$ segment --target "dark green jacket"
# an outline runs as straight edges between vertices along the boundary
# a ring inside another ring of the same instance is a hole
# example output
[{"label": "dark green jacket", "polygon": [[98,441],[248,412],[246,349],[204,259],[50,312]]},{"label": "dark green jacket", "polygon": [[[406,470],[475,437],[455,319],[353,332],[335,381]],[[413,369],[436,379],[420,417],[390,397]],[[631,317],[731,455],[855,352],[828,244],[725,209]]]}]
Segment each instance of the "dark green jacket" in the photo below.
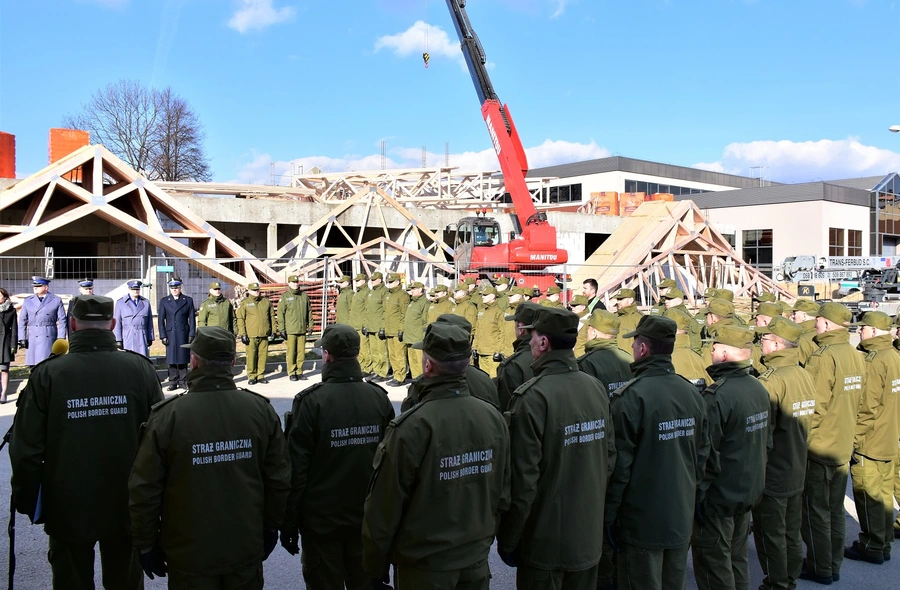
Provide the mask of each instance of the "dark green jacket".
[{"label": "dark green jacket", "polygon": [[475,323],[473,348],[481,355],[493,356],[495,352],[502,352],[504,344],[505,313],[495,302],[490,304],[481,304],[478,309]]},{"label": "dark green jacket", "polygon": [[472,302],[470,296],[466,296],[461,299],[456,300],[454,303],[454,308],[449,312],[462,317],[469,321],[472,326],[472,331],[473,337],[477,335],[476,323],[478,312],[478,308],[476,304]]},{"label": "dark green jacket", "polygon": [[301,335],[307,334],[307,330],[311,330],[314,324],[312,310],[308,296],[303,290],[288,290],[281,294],[277,308],[278,330],[284,334]]},{"label": "dark green jacket", "polygon": [[84,330],[71,333],[69,354],[52,357],[33,367],[24,392],[19,396],[9,452],[12,469],[12,488],[17,512],[33,516],[40,491],[46,533],[63,540],[92,542],[102,539],[124,537],[129,531],[127,480],[138,442],[140,426],[149,417],[151,406],[164,399],[153,366],[142,354],[119,352],[112,331]]},{"label": "dark green jacket", "polygon": [[690,338],[688,334],[677,334],[672,356],[672,362],[676,372],[696,386],[700,392],[713,382],[706,371],[703,359],[700,355],[692,349]]},{"label": "dark green jacket", "polygon": [[238,320],[238,336],[246,335],[252,338],[263,338],[271,335],[276,326],[276,316],[274,308],[270,300],[264,296],[252,297],[248,296],[242,300],[237,312]]},{"label": "dark green jacket", "polygon": [[[496,408],[500,409],[497,388],[493,381],[486,372],[476,367],[470,365],[466,368],[465,377],[467,386],[471,395],[484,401],[490,404]],[[401,404],[401,412],[405,412],[419,402],[422,394],[422,387],[425,382],[425,378],[421,376],[414,380],[409,389],[407,396]]]},{"label": "dark green jacket", "polygon": [[129,480],[130,506],[134,548],[141,549],[152,547],[158,543],[166,554],[169,569],[180,573],[201,576],[215,576],[259,564],[263,557],[263,530],[278,528],[282,523],[290,487],[291,467],[280,419],[266,397],[235,387],[230,367],[204,367],[190,371],[187,378],[190,393],[176,396],[154,407],[143,433]]},{"label": "dark green jacket", "polygon": [[370,289],[366,285],[362,285],[355,293],[352,298],[351,302],[350,323],[353,328],[360,332],[364,325],[366,314],[366,305]]},{"label": "dark green jacket", "polygon": [[801,366],[806,366],[811,355],[817,350],[818,346],[815,341],[815,337],[817,336],[816,321],[814,318],[800,323],[799,326],[805,329],[798,344],[800,351],[800,362]]},{"label": "dark green jacket", "polygon": [[586,354],[580,357],[577,362],[580,370],[600,381],[604,389],[610,397],[618,389],[633,378],[630,366],[633,359],[620,350],[615,339],[594,339],[586,343]]},{"label": "dark green jacket", "polygon": [[632,348],[633,338],[625,338],[624,335],[633,331],[636,327],[643,315],[637,308],[636,304],[621,309],[616,312],[620,320],[620,324],[617,339],[619,348],[623,351],[630,354],[632,353]]},{"label": "dark green jacket", "polygon": [[800,348],[792,348],[765,355],[764,360],[768,369],[758,378],[770,395],[770,418],[773,428],[773,449],[767,456],[765,494],[772,497],[785,498],[801,493],[804,488],[807,454],[807,433],[815,408],[815,391],[813,382],[807,371],[799,366]]},{"label": "dark green jacket", "polygon": [[709,426],[710,449],[703,478],[699,486],[698,500],[702,503],[705,514],[726,517],[745,513],[752,509],[761,498],[765,484],[767,450],[772,448],[769,395],[765,388],[750,374],[750,360],[735,362],[728,362],[710,366],[707,371],[715,382],[702,393]]},{"label": "dark green jacket", "polygon": [[399,287],[392,289],[387,289],[383,299],[384,313],[384,325],[387,336],[396,337],[400,331],[404,331],[405,318],[410,302],[410,298],[408,294]]},{"label": "dark green jacket", "polygon": [[635,378],[616,392],[611,400],[611,412],[616,434],[617,461],[607,490],[605,523],[616,523],[617,532],[624,541],[635,546],[651,549],[681,548],[689,543],[691,537],[696,489],[708,451],[707,428],[703,403],[694,386],[675,373],[669,355],[653,355],[632,363],[631,368]]},{"label": "dark green jacket", "polygon": [[897,397],[900,390],[900,355],[893,349],[891,335],[881,335],[861,342],[860,347],[865,354],[866,378],[858,413],[854,447],[856,453],[868,458],[880,461],[890,461],[897,456],[898,427],[897,418]]},{"label": "dark green jacket", "polygon": [[404,335],[403,342],[410,345],[423,340],[426,326],[427,326],[426,315],[430,303],[425,296],[420,296],[411,300],[407,309],[403,329]]},{"label": "dark green jacket", "polygon": [[426,325],[432,323],[441,315],[449,313],[453,313],[455,307],[452,298],[445,296],[434,302],[429,302],[426,314]]},{"label": "dark green jacket", "polygon": [[463,569],[487,559],[500,515],[509,507],[510,466],[508,430],[501,414],[493,407],[470,395],[464,377],[459,375],[434,377],[423,381],[419,403],[393,420],[375,456],[374,471],[365,504],[362,538],[364,552],[363,567],[374,578],[387,572],[390,564],[429,571],[449,571]]},{"label": "dark green jacket", "polygon": [[351,325],[351,308],[354,292],[351,286],[346,288],[341,289],[338,295],[335,310],[335,323],[347,325]]},{"label": "dark green jacket", "polygon": [[534,376],[531,365],[534,361],[529,343],[530,337],[515,340],[515,353],[501,362],[497,369],[496,386],[499,397],[499,406],[502,411],[507,410],[515,390]]},{"label": "dark green jacket", "polygon": [[853,449],[860,398],[865,386],[866,367],[863,355],[849,343],[849,332],[845,328],[817,335],[814,340],[820,346],[810,357],[805,367],[813,378],[816,390],[816,408],[810,427],[808,439],[809,459],[827,465],[842,465],[848,463]]},{"label": "dark green jacket", "polygon": [[234,307],[231,301],[220,295],[216,297],[209,296],[201,305],[198,312],[197,327],[216,326],[227,330],[234,334],[237,334],[237,319]]},{"label": "dark green jacket", "polygon": [[387,290],[383,283],[375,287],[370,289],[367,295],[365,307],[365,315],[363,323],[370,333],[376,334],[380,329],[385,328],[385,317],[384,300]]},{"label": "dark green jacket", "polygon": [[592,567],[599,562],[602,548],[604,501],[608,477],[616,461],[615,437],[609,418],[609,398],[598,381],[578,370],[573,350],[549,351],[532,363],[535,377],[516,389],[507,415],[510,431],[512,466],[511,506],[503,517],[497,537],[498,547],[506,551],[518,551],[518,564],[546,570],[578,571]]},{"label": "dark green jacket", "polygon": [[375,384],[363,380],[359,364],[355,359],[326,364],[322,370],[322,382],[308,388],[295,396],[287,436],[292,468],[292,484],[283,529],[291,531],[299,531],[301,536],[320,539],[358,539],[361,531],[365,498],[377,445],[382,441],[389,422],[394,418],[394,410],[385,390]]}]

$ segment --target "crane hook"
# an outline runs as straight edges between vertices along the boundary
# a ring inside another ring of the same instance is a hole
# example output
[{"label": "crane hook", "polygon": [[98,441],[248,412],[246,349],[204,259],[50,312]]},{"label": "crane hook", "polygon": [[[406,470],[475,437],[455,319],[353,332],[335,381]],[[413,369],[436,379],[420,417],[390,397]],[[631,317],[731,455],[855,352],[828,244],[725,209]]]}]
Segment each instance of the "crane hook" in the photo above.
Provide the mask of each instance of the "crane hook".
[{"label": "crane hook", "polygon": [[424,61],[424,64],[426,69],[429,67],[430,55],[428,52],[424,52],[422,56]]}]

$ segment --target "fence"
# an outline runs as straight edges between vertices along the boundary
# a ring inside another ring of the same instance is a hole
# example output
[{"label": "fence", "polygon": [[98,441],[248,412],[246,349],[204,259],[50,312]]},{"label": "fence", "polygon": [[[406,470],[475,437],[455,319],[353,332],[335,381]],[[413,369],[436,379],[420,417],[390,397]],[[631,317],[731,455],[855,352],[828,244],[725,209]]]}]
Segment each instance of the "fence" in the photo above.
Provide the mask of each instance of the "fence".
[{"label": "fence", "polygon": [[141,257],[56,257],[51,255],[42,257],[30,257],[0,256],[0,284],[13,295],[32,294],[32,276],[42,276],[53,280],[51,291],[60,294],[78,294],[78,281],[89,278],[95,281],[95,293],[110,293],[128,280],[145,276]]}]

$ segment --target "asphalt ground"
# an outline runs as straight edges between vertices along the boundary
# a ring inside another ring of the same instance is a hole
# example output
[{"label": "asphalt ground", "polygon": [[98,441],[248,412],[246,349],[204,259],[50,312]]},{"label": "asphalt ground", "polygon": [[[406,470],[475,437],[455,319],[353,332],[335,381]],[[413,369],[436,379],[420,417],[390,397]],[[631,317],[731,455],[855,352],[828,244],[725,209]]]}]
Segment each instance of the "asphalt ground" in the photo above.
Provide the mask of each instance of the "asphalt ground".
[{"label": "asphalt ground", "polygon": [[[42,527],[31,525],[26,516],[16,515],[16,553],[17,567],[14,586],[21,590],[42,590],[50,588],[51,579],[49,565],[46,558],[48,542]],[[849,590],[890,590],[900,588],[900,541],[895,541],[893,554],[895,559],[880,566],[845,560],[841,573],[841,580],[833,586]],[[264,565],[266,588],[282,590],[305,588],[300,572],[300,557],[288,555],[279,545]],[[266,385],[255,385],[252,390],[268,396],[279,415],[290,409],[291,401],[295,394],[319,379],[318,370],[311,374],[308,381],[290,382],[280,367],[273,367],[273,372],[266,376],[272,381]],[[515,589],[515,570],[502,563],[494,548],[490,555],[490,566],[493,577],[491,587],[501,589]],[[0,504],[8,507],[11,471],[8,453],[4,450],[0,455]],[[852,492],[848,486],[846,501],[847,544],[856,539],[860,530],[852,500]],[[750,544],[751,588],[757,588],[763,577],[752,538]],[[15,409],[15,404],[0,405],[0,432],[5,433],[10,427]],[[386,388],[398,414],[400,403],[406,394],[406,387]],[[6,564],[9,544],[7,535],[0,533],[0,564]],[[147,589],[161,589],[166,587],[165,580],[145,580]],[[688,562],[687,589],[697,588],[689,558]],[[95,563],[96,581],[99,588],[101,579],[98,553]],[[819,588],[817,584],[800,580],[798,588]],[[0,520],[5,531],[9,516],[7,511]],[[237,386],[246,386],[246,377],[236,377]]]}]

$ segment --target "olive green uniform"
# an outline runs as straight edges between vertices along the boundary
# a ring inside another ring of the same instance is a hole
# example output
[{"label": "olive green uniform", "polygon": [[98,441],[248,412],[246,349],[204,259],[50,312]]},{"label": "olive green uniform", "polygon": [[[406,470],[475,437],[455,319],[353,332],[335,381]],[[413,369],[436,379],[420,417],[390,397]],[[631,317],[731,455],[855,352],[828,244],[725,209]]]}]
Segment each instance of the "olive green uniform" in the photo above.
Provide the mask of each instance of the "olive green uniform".
[{"label": "olive green uniform", "polygon": [[860,347],[865,353],[866,377],[858,412],[853,457],[850,468],[853,491],[860,525],[859,544],[861,550],[872,556],[890,555],[893,538],[893,506],[896,453],[896,442],[899,437],[897,419],[897,393],[900,389],[900,356],[893,348],[890,334],[873,337],[861,342]]},{"label": "olive green uniform", "polygon": [[800,351],[800,362],[801,366],[805,366],[813,353],[817,350],[818,346],[814,340],[817,335],[816,324],[816,319],[811,319],[797,324],[805,330],[798,343]]},{"label": "olive green uniform", "polygon": [[636,304],[621,309],[617,309],[616,314],[618,315],[620,322],[617,340],[619,348],[624,352],[632,355],[632,344],[635,338],[624,338],[624,334],[632,332],[635,328],[643,315],[637,308]]},{"label": "olive green uniform", "polygon": [[197,327],[217,326],[227,330],[233,334],[237,334],[237,319],[234,307],[230,301],[221,295],[214,297],[211,294],[207,299],[202,302],[198,311],[197,323]]},{"label": "olive green uniform", "polygon": [[477,334],[476,325],[478,310],[477,306],[471,301],[471,297],[466,296],[461,299],[455,300],[454,307],[449,313],[463,317],[472,325],[472,335],[475,336]]},{"label": "olive green uniform", "polygon": [[303,363],[305,359],[306,345],[306,334],[312,332],[314,324],[312,310],[308,295],[300,289],[294,290],[290,289],[281,294],[277,307],[278,331],[282,333],[286,340],[286,362],[289,375],[301,375],[303,371]]},{"label": "olive green uniform", "polygon": [[810,357],[805,368],[813,378],[816,390],[816,404],[808,437],[808,455],[801,530],[807,549],[807,565],[816,576],[829,577],[839,573],[843,558],[845,535],[844,501],[848,476],[848,464],[852,451],[860,396],[865,386],[866,365],[862,355],[849,342],[850,333],[844,329],[830,331],[816,336],[815,340],[819,347]]},{"label": "olive green uniform", "polygon": [[187,378],[189,391],[155,406],[146,424],[129,479],[131,522],[135,544],[138,549],[160,546],[167,559],[170,588],[210,588],[237,587],[235,580],[245,581],[239,588],[263,588],[262,570],[264,530],[277,530],[282,522],[290,489],[291,465],[280,420],[266,397],[235,388],[229,367],[202,367],[190,371]]},{"label": "olive green uniform", "polygon": [[141,354],[118,351],[112,331],[80,330],[69,334],[69,354],[51,357],[33,367],[24,392],[19,398],[9,451],[12,474],[12,490],[16,511],[34,517],[39,496],[50,547],[48,556],[53,576],[53,588],[69,590],[94,589],[94,546],[99,541],[103,578],[110,588],[141,589],[143,575],[133,553],[128,514],[127,479],[138,443],[140,425],[148,418],[152,404],[162,401],[163,396],[153,365]]},{"label": "olive green uniform", "polygon": [[577,314],[579,318],[578,333],[574,349],[574,353],[577,359],[585,354],[585,349],[588,339],[587,321],[590,317],[590,313],[585,307],[585,310],[579,314]]},{"label": "olive green uniform", "polygon": [[367,336],[362,331],[364,326],[366,314],[366,304],[370,290],[368,286],[362,285],[355,293],[351,301],[350,324],[357,331],[360,338],[360,351],[358,358],[362,371],[367,374],[373,372],[372,363]]},{"label": "olive green uniform", "polygon": [[[530,333],[523,338],[515,340],[515,350],[513,354],[502,361],[498,367],[496,381],[496,388],[498,392],[499,407],[503,411],[507,410],[515,390],[533,377],[533,371],[531,365],[534,361],[529,343]],[[511,321],[507,323],[516,324]]]},{"label": "olive green uniform", "polygon": [[505,313],[495,302],[488,304],[483,303],[479,308],[473,330],[474,337],[473,348],[478,354],[479,367],[486,372],[489,377],[496,377],[498,362],[493,360],[493,354],[502,352],[504,344]]},{"label": "olive green uniform", "polygon": [[255,297],[247,296],[241,303],[238,309],[238,336],[248,336],[250,342],[246,346],[246,370],[248,380],[255,380],[264,376],[266,366],[269,342],[268,337],[272,335],[276,322],[275,309],[268,298],[260,296]]},{"label": "olive green uniform", "polygon": [[597,338],[586,343],[586,354],[578,358],[577,362],[579,370],[593,377],[600,382],[610,398],[614,392],[632,379],[631,366],[633,358],[619,350],[616,339],[605,339]]},{"label": "olive green uniform", "polygon": [[565,309],[565,307],[561,301],[551,301],[545,298],[540,300],[539,303],[542,307],[546,307],[560,309]]},{"label": "olive green uniform", "polygon": [[501,310],[507,310],[509,306],[509,292],[508,290],[501,292],[498,289],[498,294],[496,299],[496,303]]},{"label": "olive green uniform", "polygon": [[488,589],[490,576],[487,561],[500,514],[509,508],[510,463],[508,430],[501,414],[492,406],[470,395],[463,375],[423,378],[419,403],[393,420],[376,452],[374,470],[365,504],[362,537],[365,569],[371,578],[384,576],[391,563],[397,566],[396,589],[464,587],[474,589]]},{"label": "olive green uniform", "polygon": [[287,437],[292,469],[292,483],[282,531],[299,532],[303,552],[301,558],[304,581],[310,590],[341,588],[345,586],[350,590],[370,590],[371,581],[362,568],[362,548],[361,535],[364,504],[376,449],[395,413],[385,390],[375,384],[364,381],[358,361],[342,360],[324,365],[321,381],[294,397]]},{"label": "olive green uniform", "polygon": [[386,338],[382,340],[378,332],[385,329],[385,319],[384,300],[387,290],[383,283],[369,289],[366,300],[365,315],[363,322],[367,330],[368,349],[371,358],[372,370],[377,376],[384,378],[388,376],[389,363]]},{"label": "olive green uniform", "polygon": [[351,309],[354,292],[351,286],[340,290],[339,294],[337,298],[335,316],[335,323],[339,324],[352,325],[351,318]]},{"label": "olive green uniform", "polygon": [[601,556],[603,532],[599,526],[584,526],[584,523],[603,523],[603,506],[608,479],[616,460],[615,439],[609,417],[609,397],[596,380],[579,371],[573,350],[551,350],[533,362],[535,377],[515,390],[507,417],[509,423],[512,461],[511,506],[501,520],[498,536],[498,550],[515,554],[518,563],[517,586],[532,588],[575,588],[596,589],[596,568]]},{"label": "olive green uniform", "polygon": [[422,375],[422,352],[416,349],[412,349],[411,345],[423,340],[427,321],[427,314],[430,303],[424,295],[411,300],[406,312],[404,324],[402,341],[405,347],[409,362],[410,376],[415,379]]},{"label": "olive green uniform", "polygon": [[452,298],[444,296],[437,301],[429,303],[427,308],[426,319],[427,320],[426,325],[434,322],[439,316],[444,314],[453,313],[455,307]]},{"label": "olive green uniform", "polygon": [[634,379],[615,392],[611,401],[611,413],[616,435],[617,460],[609,484],[606,500],[605,525],[615,528],[621,552],[616,556],[619,588],[663,589],[684,590],[688,546],[691,536],[696,487],[703,470],[708,449],[707,428],[703,403],[694,386],[675,373],[669,355],[652,355],[631,364]]},{"label": "olive green uniform", "polygon": [[386,342],[390,365],[393,372],[393,378],[401,383],[407,379],[407,357],[406,352],[407,346],[400,340],[400,335],[404,330],[405,318],[410,302],[410,297],[400,286],[387,290],[384,297],[384,325],[387,338]]},{"label": "olive green uniform", "polygon": [[758,379],[768,392],[770,404],[770,418],[773,428],[773,447],[767,458],[765,487],[762,498],[752,512],[754,540],[760,564],[765,576],[760,587],[763,590],[793,590],[801,572],[803,552],[801,533],[801,509],[807,457],[807,432],[815,406],[815,391],[811,376],[799,366],[800,348],[789,348],[765,355],[764,360],[768,368]]},{"label": "olive green uniform", "polygon": [[712,384],[713,380],[709,376],[707,372],[701,355],[694,351],[691,345],[690,336],[686,334],[676,334],[676,338],[672,355],[672,362],[676,373],[683,377],[697,387],[701,393],[707,386]]},{"label": "olive green uniform", "polygon": [[690,341],[690,346],[694,351],[699,353],[702,347],[702,330],[705,325],[705,316],[698,316],[698,321],[684,303],[667,309],[661,314],[665,317],[671,317],[672,314],[679,313],[692,320],[689,324],[687,331]]},{"label": "olive green uniform", "polygon": [[703,478],[698,488],[698,513],[691,540],[694,571],[699,590],[748,589],[749,585],[748,541],[751,512],[762,496],[765,484],[767,450],[772,447],[772,427],[769,414],[770,404],[768,391],[750,374],[750,361],[724,362],[710,367],[707,372],[716,381],[703,392],[709,428],[710,449]]},{"label": "olive green uniform", "polygon": [[[504,338],[502,351],[505,359],[513,355],[516,349],[516,343],[517,339],[516,332],[516,321],[506,321],[504,315],[503,338]],[[505,313],[509,316],[514,316],[516,309],[521,302],[521,299],[517,302],[509,305]],[[499,373],[499,365],[498,367],[498,375]]]}]

